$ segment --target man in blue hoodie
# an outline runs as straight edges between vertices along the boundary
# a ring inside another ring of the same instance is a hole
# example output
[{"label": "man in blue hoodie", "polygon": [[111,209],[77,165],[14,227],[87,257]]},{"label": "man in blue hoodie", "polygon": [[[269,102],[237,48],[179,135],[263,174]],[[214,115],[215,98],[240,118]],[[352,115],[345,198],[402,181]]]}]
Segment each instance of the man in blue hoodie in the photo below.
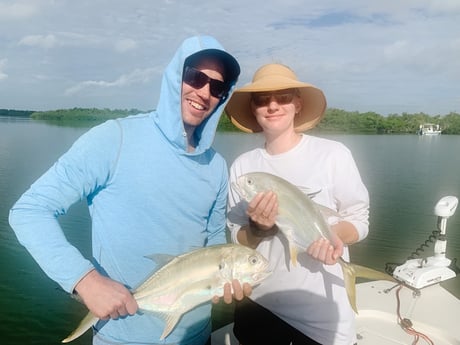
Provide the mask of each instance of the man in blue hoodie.
[{"label": "man in blue hoodie", "polygon": [[[211,147],[220,116],[240,73],[240,68],[236,60],[211,36],[199,36],[186,39],[179,48],[164,72],[158,106],[154,112],[109,121],[92,129],[78,139],[64,155],[22,195],[10,211],[9,221],[17,236],[48,276],[69,292],[76,292],[95,316],[105,319],[94,327],[93,344],[156,344],[163,330],[164,322],[153,315],[137,313],[138,307],[128,288],[135,288],[150,274],[155,265],[147,256],[157,253],[178,255],[196,248],[225,242],[225,216],[228,185],[227,167],[224,158]],[[87,201],[92,221],[92,259],[85,258],[78,249],[68,242],[58,222],[58,217],[66,213],[71,205],[83,199]],[[207,343],[210,335],[210,303],[186,313],[172,333],[161,343],[194,345]],[[242,298],[242,287],[235,281],[235,298]],[[229,301],[228,286],[224,300]]]}]

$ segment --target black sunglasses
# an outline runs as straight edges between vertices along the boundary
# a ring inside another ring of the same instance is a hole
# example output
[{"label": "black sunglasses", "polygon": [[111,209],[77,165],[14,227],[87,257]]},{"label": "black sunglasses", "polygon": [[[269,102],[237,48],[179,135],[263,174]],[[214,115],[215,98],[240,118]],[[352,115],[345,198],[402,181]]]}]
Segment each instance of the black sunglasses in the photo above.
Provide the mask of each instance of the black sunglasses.
[{"label": "black sunglasses", "polygon": [[213,79],[204,73],[194,68],[189,66],[185,66],[183,76],[183,82],[184,82],[194,88],[199,89],[208,83],[210,87],[210,94],[217,98],[223,98],[227,95],[228,91],[228,85],[224,82],[219,80]]},{"label": "black sunglasses", "polygon": [[295,95],[295,91],[291,89],[287,90],[284,90],[276,92],[266,92],[260,93],[256,92],[251,95],[252,102],[258,107],[268,106],[271,101],[273,97],[276,102],[280,105],[283,105],[291,103]]}]

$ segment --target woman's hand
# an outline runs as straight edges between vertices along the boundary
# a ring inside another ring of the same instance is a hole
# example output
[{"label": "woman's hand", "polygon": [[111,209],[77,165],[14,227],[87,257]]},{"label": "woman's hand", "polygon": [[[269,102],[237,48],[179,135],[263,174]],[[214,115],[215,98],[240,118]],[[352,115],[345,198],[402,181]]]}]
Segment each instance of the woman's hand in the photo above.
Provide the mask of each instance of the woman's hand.
[{"label": "woman's hand", "polygon": [[[237,279],[233,279],[231,284],[227,282],[224,286],[224,290],[223,301],[227,304],[231,304],[234,300],[241,301],[245,297],[249,296],[252,292],[252,287],[247,283],[241,284]],[[220,300],[220,296],[214,296],[212,300],[216,305]]]},{"label": "woman's hand", "polygon": [[270,191],[259,193],[254,197],[248,205],[247,212],[246,212],[250,220],[259,230],[266,231],[270,230],[274,227],[276,219],[278,212],[278,206],[277,197],[275,193]]},{"label": "woman's hand", "polygon": [[307,253],[315,259],[324,263],[324,264],[331,265],[336,264],[343,253],[343,247],[344,245],[342,241],[336,234],[332,232],[332,237],[331,241],[324,238],[321,238],[313,242],[307,249]]}]

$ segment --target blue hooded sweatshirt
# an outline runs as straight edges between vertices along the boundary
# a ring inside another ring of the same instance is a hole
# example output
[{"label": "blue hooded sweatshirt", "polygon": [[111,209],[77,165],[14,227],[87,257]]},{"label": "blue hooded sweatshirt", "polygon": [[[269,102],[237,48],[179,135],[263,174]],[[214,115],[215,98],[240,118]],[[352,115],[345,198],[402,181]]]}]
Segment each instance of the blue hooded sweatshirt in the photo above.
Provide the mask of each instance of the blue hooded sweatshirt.
[{"label": "blue hooded sweatshirt", "polygon": [[[156,253],[178,255],[196,248],[225,242],[225,217],[228,175],[225,160],[211,147],[219,119],[225,105],[225,98],[221,101],[212,114],[194,131],[199,140],[194,152],[187,152],[187,140],[181,115],[181,87],[184,62],[191,55],[207,49],[224,50],[212,36],[191,37],[183,42],[164,72],[158,106],[154,112],[105,122],[83,134],[61,158],[22,195],[10,211],[9,221],[20,243],[25,246],[47,275],[69,292],[73,291],[76,284],[93,268],[130,288],[135,288],[158,267],[156,263],[146,257]],[[163,320],[150,313],[142,313],[106,322],[100,321],[95,327],[94,344],[118,343],[133,344],[204,344],[210,333],[210,303],[186,313],[171,334],[161,343],[159,339],[165,325]],[[92,259],[84,258],[79,250],[68,242],[58,222],[58,217],[65,214],[71,205],[81,200],[87,201],[92,221]],[[239,66],[235,79],[230,81],[232,92],[239,72]]]}]

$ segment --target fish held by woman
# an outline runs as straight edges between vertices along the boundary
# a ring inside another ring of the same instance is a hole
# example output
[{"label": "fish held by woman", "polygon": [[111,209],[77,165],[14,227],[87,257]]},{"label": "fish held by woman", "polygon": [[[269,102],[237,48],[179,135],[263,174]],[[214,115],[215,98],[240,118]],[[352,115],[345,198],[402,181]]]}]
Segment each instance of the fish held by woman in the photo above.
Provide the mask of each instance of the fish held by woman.
[{"label": "fish held by woman", "polygon": [[[240,195],[245,201],[250,202],[254,196],[261,192],[272,191],[277,195],[278,203],[278,214],[275,222],[279,230],[287,240],[292,265],[297,265],[297,254],[299,250],[304,251],[315,241],[321,238],[324,238],[332,242],[332,233],[323,213],[333,214],[334,210],[327,210],[314,202],[303,192],[299,188],[282,178],[265,172],[252,172],[240,176],[237,180],[235,188]],[[356,278],[359,277],[372,280],[386,280],[395,281],[390,275],[370,268],[354,264],[347,262],[340,257],[338,261],[343,270],[344,281],[349,301],[354,311],[358,314],[356,303]]]}]

